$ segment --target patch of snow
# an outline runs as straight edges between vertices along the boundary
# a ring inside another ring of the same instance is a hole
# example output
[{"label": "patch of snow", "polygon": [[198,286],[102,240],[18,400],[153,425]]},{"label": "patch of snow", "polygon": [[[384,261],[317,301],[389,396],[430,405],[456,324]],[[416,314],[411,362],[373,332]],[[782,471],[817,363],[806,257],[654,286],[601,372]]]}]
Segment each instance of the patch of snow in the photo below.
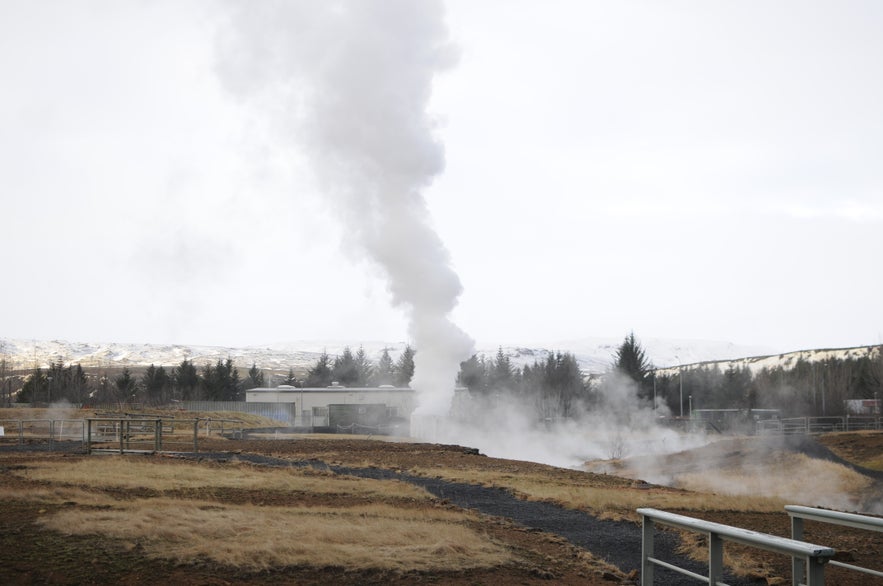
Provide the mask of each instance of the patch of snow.
[{"label": "patch of snow", "polygon": [[[43,341],[0,338],[0,356],[6,359],[14,369],[45,368],[52,362],[67,364],[80,364],[85,368],[120,366],[138,367],[151,365],[173,367],[188,359],[199,367],[205,364],[232,359],[238,368],[247,369],[253,364],[264,370],[286,372],[290,369],[300,370],[312,367],[323,351],[333,357],[342,353],[347,346],[355,353],[362,346],[375,365],[386,348],[395,361],[406,346],[406,342],[367,341],[361,342],[334,340],[291,341],[239,348],[193,345],[71,342],[58,340]],[[494,359],[500,347],[514,366],[521,367],[546,360],[549,355],[560,351],[573,353],[585,374],[606,373],[614,359],[614,354],[623,339],[605,338],[584,338],[550,343],[516,344],[478,343],[476,352],[489,360]],[[726,342],[652,339],[638,340],[644,348],[650,361],[658,367],[733,359],[753,360],[741,357],[769,354],[768,349],[736,345]]]}]

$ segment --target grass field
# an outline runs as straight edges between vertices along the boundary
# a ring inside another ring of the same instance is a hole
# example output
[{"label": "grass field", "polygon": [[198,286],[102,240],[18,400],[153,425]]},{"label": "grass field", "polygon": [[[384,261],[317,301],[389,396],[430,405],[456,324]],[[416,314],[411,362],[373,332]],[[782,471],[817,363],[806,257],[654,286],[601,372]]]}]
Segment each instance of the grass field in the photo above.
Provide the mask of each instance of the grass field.
[{"label": "grass field", "polygon": [[[678,486],[665,487],[613,474],[590,473],[519,461],[488,458],[459,447],[336,436],[303,436],[283,441],[205,440],[204,449],[229,453],[223,461],[185,459],[156,455],[127,456],[0,450],[0,550],[16,554],[0,557],[0,582],[7,584],[47,583],[51,584],[161,582],[180,584],[271,583],[408,584],[422,582],[453,584],[608,584],[635,578],[604,562],[604,552],[586,552],[551,534],[527,530],[510,522],[461,509],[405,481],[358,478],[308,466],[277,468],[254,465],[237,458],[237,454],[262,454],[289,461],[402,471],[418,476],[498,487],[525,499],[551,502],[606,518],[636,522],[635,508],[649,506],[783,536],[790,531],[782,505],[816,503],[760,494],[749,478],[766,476],[797,489],[810,478],[818,489],[857,495],[879,494],[881,485],[841,465],[777,449],[760,455],[752,445],[727,445],[714,460],[705,452],[679,455],[668,464],[679,467]],[[806,538],[842,549],[856,562],[879,563],[883,537],[810,526]],[[773,583],[788,571],[790,562],[743,547],[727,547],[727,562],[741,573]],[[819,439],[842,457],[873,464],[883,432],[835,435]],[[699,559],[707,555],[705,541],[684,535],[681,550]],[[745,488],[725,494],[707,482],[715,474]],[[864,584],[832,569],[830,584]]]}]

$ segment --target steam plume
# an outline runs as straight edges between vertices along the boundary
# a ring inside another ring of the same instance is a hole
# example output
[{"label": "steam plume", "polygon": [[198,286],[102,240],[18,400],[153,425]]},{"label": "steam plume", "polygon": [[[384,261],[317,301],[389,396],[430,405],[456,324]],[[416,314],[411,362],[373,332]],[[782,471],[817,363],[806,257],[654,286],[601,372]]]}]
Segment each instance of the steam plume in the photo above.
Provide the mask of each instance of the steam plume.
[{"label": "steam plume", "polygon": [[221,36],[219,69],[226,86],[243,97],[283,97],[278,122],[296,135],[298,145],[304,148],[319,181],[354,243],[384,270],[393,302],[405,310],[409,320],[409,334],[416,350],[413,386],[418,392],[418,414],[443,414],[449,407],[459,363],[470,355],[473,341],[448,319],[461,293],[461,282],[451,267],[448,252],[431,225],[422,191],[444,167],[443,148],[433,135],[433,124],[426,112],[434,75],[454,63],[456,53],[448,40],[440,1],[415,2],[407,0],[316,1],[263,2],[257,5],[237,4],[228,32]]}]

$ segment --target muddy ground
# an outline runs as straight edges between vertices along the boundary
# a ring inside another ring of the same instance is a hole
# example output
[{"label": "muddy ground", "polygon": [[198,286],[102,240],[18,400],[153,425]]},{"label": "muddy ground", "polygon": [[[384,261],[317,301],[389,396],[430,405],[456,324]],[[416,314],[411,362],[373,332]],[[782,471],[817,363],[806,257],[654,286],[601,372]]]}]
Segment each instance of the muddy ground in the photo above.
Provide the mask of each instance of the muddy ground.
[{"label": "muddy ground", "polygon": [[[201,444],[206,453],[186,457],[212,461],[220,467],[233,458],[267,466],[307,465],[345,474],[382,478],[396,478],[423,486],[437,497],[433,506],[473,508],[483,513],[474,528],[514,553],[514,561],[501,567],[455,572],[397,572],[365,570],[356,571],[343,567],[282,567],[257,572],[222,566],[207,560],[193,560],[186,564],[158,561],[108,538],[68,536],[41,529],[36,522],[41,516],[53,513],[52,507],[77,506],[75,502],[52,506],[5,497],[0,504],[0,584],[154,584],[421,584],[612,584],[637,582],[640,556],[640,526],[634,521],[602,521],[584,512],[571,510],[553,503],[525,501],[504,489],[449,482],[425,472],[434,467],[465,470],[478,469],[541,474],[551,481],[579,482],[588,489],[605,487],[620,490],[648,490],[631,480],[511,460],[488,458],[470,449],[454,446],[348,439],[301,439],[276,441],[212,441]],[[860,565],[879,566],[883,547],[883,535],[808,523],[805,539],[838,548],[840,558]],[[789,536],[790,528],[787,514],[728,511],[711,513],[683,510],[675,512],[776,535]],[[78,453],[54,453],[6,448],[0,451],[0,489],[28,489],[34,482],[6,472],[28,466],[37,461],[89,457]],[[746,577],[727,577],[734,584],[778,584],[790,575],[790,559],[756,551],[756,573]],[[220,490],[208,488],[191,498],[268,505],[298,505],[279,492]],[[850,586],[883,583],[883,579],[875,579],[828,567],[826,583]],[[837,453],[843,458],[872,454],[881,435],[870,435],[870,448],[838,444]],[[348,506],[343,496],[315,495],[310,504]],[[678,538],[668,533],[662,539],[667,556],[677,557]],[[689,583],[670,576],[658,576],[657,584]],[[117,499],[134,498],[133,491],[117,490]],[[863,436],[855,436],[853,443],[864,441]],[[693,564],[694,571],[702,571],[701,564]]]}]

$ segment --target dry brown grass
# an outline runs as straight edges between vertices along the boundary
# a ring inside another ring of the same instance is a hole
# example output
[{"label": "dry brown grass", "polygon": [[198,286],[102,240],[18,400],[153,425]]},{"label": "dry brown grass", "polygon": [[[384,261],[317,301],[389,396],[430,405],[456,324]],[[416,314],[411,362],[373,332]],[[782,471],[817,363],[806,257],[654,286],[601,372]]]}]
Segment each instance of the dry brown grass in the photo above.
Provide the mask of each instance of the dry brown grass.
[{"label": "dry brown grass", "polygon": [[[478,520],[476,514],[435,505],[425,490],[406,483],[337,476],[305,469],[267,469],[246,464],[221,465],[154,458],[108,456],[69,461],[43,460],[6,472],[20,479],[0,487],[0,501],[34,501],[47,508],[39,523],[47,529],[70,535],[99,535],[115,538],[124,548],[144,550],[145,555],[187,563],[195,559],[209,559],[225,565],[252,570],[297,565],[320,567],[335,566],[353,569],[418,570],[461,569],[494,567],[512,560],[506,549],[470,527]],[[203,497],[219,487],[265,494],[269,491],[303,492],[348,499],[349,506],[302,505],[293,507],[234,504]],[[119,498],[118,489],[147,489],[166,494],[152,498]],[[390,497],[425,503],[423,507],[389,505]],[[173,491],[191,489],[186,499]]]},{"label": "dry brown grass", "polygon": [[772,458],[764,462],[683,474],[676,477],[677,486],[691,491],[714,492],[731,496],[746,496],[755,495],[780,499],[790,502],[813,503],[836,505],[832,498],[847,500],[850,495],[857,495],[871,487],[872,480],[840,464],[809,457],[803,454],[793,453]]},{"label": "dry brown grass", "polygon": [[867,468],[883,472],[883,452],[878,456],[861,462],[861,465]]},{"label": "dry brown grass", "polygon": [[604,487],[586,484],[577,478],[569,482],[561,481],[551,482],[548,477],[537,474],[507,474],[494,471],[433,468],[415,471],[422,474],[459,482],[465,482],[507,488],[523,498],[554,502],[573,509],[588,511],[601,518],[617,520],[625,518],[637,520],[636,509],[640,507],[702,511],[739,511],[780,512],[785,504],[783,500],[747,494],[709,497],[709,493],[693,492],[657,487],[649,488],[645,485]]},{"label": "dry brown grass", "polygon": [[862,431],[829,433],[821,436],[819,441],[839,456],[852,463],[874,470],[883,471],[883,431],[864,430]]},{"label": "dry brown grass", "polygon": [[[767,584],[782,584],[785,582],[778,582],[778,578],[774,577],[776,573],[768,564],[758,558],[756,549],[743,545],[728,542],[724,542],[723,561],[725,567],[738,576],[752,577],[761,580],[766,579]],[[679,535],[678,553],[698,562],[708,563],[709,554],[708,535],[676,530]]]},{"label": "dry brown grass", "polygon": [[107,496],[101,493],[81,489],[76,487],[66,486],[42,486],[14,487],[2,486],[0,490],[0,501],[19,501],[34,502],[46,505],[59,505],[66,503],[75,502],[82,505],[93,506],[107,506]]},{"label": "dry brown grass", "polygon": [[470,514],[443,509],[404,509],[386,505],[367,505],[344,509],[320,508],[258,507],[246,505],[225,505],[158,498],[114,503],[110,510],[87,508],[64,509],[41,520],[46,528],[68,534],[86,535],[99,534],[119,539],[127,547],[141,547],[150,556],[184,561],[206,557],[222,564],[253,569],[293,565],[334,566],[411,570],[458,569],[495,566],[507,562],[510,556],[505,550],[469,528],[465,522],[472,518]]},{"label": "dry brown grass", "polygon": [[248,490],[263,490],[345,495],[367,498],[374,497],[394,497],[414,499],[428,499],[432,496],[423,489],[401,481],[379,481],[368,479],[334,475],[305,468],[263,468],[244,463],[229,463],[222,466],[153,458],[111,455],[72,461],[39,463],[10,473],[32,480],[97,488],[111,487],[154,490],[159,492],[209,487]]}]

